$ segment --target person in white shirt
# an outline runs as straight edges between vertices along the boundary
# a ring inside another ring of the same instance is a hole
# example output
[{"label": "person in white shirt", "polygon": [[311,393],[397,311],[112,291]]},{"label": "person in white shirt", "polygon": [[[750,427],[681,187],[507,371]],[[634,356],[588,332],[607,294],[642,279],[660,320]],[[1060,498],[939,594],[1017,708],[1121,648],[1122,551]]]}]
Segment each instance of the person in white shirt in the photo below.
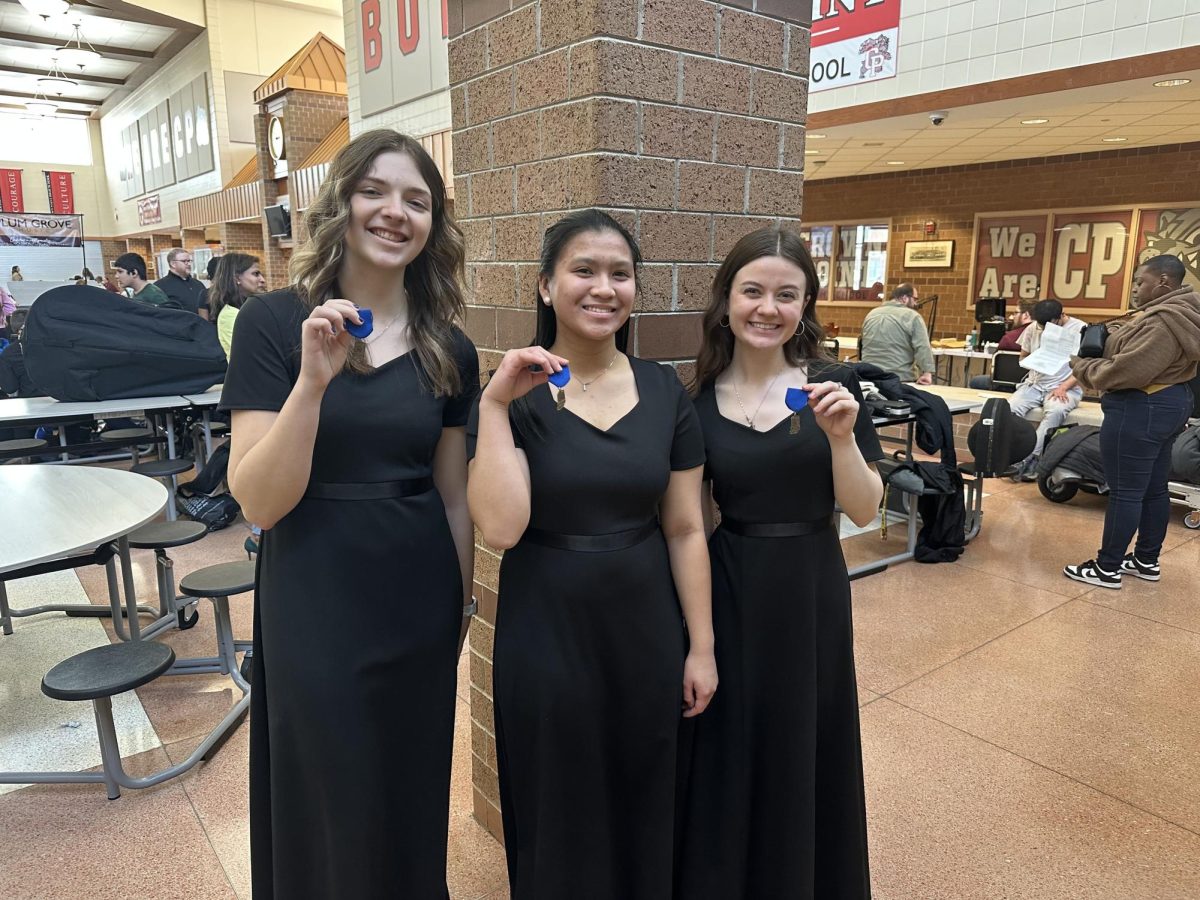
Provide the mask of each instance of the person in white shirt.
[{"label": "person in white shirt", "polygon": [[[1027,419],[1034,409],[1043,409],[1043,416],[1037,430],[1035,447],[1031,455],[1022,462],[1014,480],[1036,481],[1035,471],[1047,434],[1062,425],[1071,411],[1077,407],[1082,397],[1082,390],[1071,372],[1068,356],[1064,355],[1059,365],[1051,373],[1028,368],[1026,378],[1018,385],[1009,404],[1013,413]],[[1065,314],[1061,303],[1056,300],[1044,300],[1037,303],[1032,312],[1033,323],[1026,328],[1019,340],[1022,362],[1039,349],[1048,324],[1060,327],[1076,342],[1086,323]]]}]

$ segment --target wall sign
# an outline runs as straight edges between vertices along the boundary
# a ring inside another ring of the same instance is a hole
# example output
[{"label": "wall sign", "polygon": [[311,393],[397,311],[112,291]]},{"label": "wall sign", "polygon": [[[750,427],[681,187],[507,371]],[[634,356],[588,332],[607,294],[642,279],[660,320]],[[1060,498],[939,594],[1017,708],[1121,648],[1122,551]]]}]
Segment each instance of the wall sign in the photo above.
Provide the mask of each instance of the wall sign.
[{"label": "wall sign", "polygon": [[52,171],[44,170],[50,210],[52,213],[69,215],[74,213],[73,176],[71,172]]},{"label": "wall sign", "polygon": [[181,90],[171,96],[168,101],[171,144],[174,156],[175,180],[180,182],[214,170],[214,161],[208,88],[206,74],[201,74]]},{"label": "wall sign", "polygon": [[212,171],[215,167],[207,76],[204,73],[120,131],[120,181],[123,199],[130,199]]},{"label": "wall sign", "polygon": [[171,140],[170,118],[167,100],[163,100],[151,110],[140,117],[137,122],[139,137],[139,145],[145,190],[152,191],[176,183],[174,157]]},{"label": "wall sign", "polygon": [[144,226],[162,223],[162,214],[159,194],[155,194],[138,200],[137,204],[139,225]]},{"label": "wall sign", "polygon": [[23,198],[22,169],[0,168],[0,212],[19,213],[24,211]]},{"label": "wall sign", "polygon": [[0,215],[0,246],[40,246],[77,248],[83,246],[82,215]]},{"label": "wall sign", "polygon": [[812,0],[811,52],[810,59],[810,91],[814,93],[864,82],[893,77],[897,70],[897,52],[901,0]]},{"label": "wall sign", "polygon": [[1148,258],[1162,254],[1177,255],[1185,264],[1190,282],[1200,280],[1200,201],[1141,207],[1112,207],[1059,211],[1027,211],[976,215],[970,303],[982,296],[1000,296],[1012,301],[1056,299],[1074,313],[1103,315],[1127,309],[1133,270]]},{"label": "wall sign", "polygon": [[359,26],[350,37],[359,41],[361,114],[367,116],[448,88],[448,39],[449,28],[447,5],[443,0],[361,0],[357,3]]}]

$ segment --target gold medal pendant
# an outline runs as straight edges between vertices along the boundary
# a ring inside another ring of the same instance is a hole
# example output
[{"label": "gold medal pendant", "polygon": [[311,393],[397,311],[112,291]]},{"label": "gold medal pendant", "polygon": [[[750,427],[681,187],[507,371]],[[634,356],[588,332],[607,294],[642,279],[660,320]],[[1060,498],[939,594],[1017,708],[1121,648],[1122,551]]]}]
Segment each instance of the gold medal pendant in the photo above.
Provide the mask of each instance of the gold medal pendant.
[{"label": "gold medal pendant", "polygon": [[564,389],[560,387],[557,391],[556,398],[556,403],[555,405],[556,411],[561,411],[565,408],[566,398]]},{"label": "gold medal pendant", "polygon": [[789,435],[796,435],[800,429],[800,421],[797,413],[793,412],[790,418],[789,431]]}]

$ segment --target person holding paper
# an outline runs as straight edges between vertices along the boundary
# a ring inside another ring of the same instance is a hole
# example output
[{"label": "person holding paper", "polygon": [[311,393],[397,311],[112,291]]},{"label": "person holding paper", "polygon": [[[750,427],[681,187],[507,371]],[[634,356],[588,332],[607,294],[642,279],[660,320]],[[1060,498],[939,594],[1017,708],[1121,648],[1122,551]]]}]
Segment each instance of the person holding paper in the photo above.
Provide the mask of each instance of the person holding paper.
[{"label": "person holding paper", "polygon": [[1086,323],[1065,314],[1061,303],[1056,300],[1043,300],[1036,304],[1032,312],[1033,322],[1020,336],[1021,365],[1029,371],[1010,399],[1010,409],[1016,415],[1027,418],[1034,409],[1043,409],[1043,416],[1037,430],[1034,450],[1021,464],[1013,480],[1035,481],[1037,464],[1047,435],[1062,424],[1068,415],[1080,402],[1082,391],[1071,372],[1069,359],[1078,349],[1081,333]]}]

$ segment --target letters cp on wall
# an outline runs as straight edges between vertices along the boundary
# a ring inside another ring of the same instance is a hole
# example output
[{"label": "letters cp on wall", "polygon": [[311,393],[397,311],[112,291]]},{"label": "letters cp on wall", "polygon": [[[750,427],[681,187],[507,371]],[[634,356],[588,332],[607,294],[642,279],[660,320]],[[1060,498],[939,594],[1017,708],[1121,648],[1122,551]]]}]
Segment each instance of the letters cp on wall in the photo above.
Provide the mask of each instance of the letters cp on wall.
[{"label": "letters cp on wall", "polygon": [[358,4],[358,26],[347,38],[358,43],[361,115],[369,116],[422,97],[448,90],[448,20],[445,5],[439,0],[361,0]]}]

